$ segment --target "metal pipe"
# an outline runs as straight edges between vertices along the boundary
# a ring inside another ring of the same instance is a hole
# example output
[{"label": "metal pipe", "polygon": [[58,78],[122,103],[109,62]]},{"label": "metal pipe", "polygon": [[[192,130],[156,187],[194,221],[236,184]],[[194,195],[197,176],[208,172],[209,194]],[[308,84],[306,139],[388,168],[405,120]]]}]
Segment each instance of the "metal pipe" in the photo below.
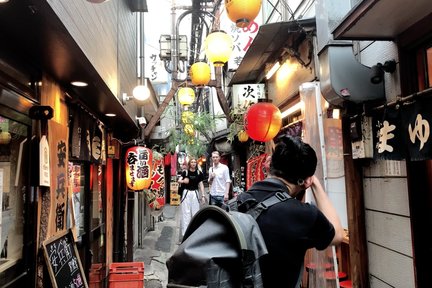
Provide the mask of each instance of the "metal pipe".
[{"label": "metal pipe", "polygon": [[145,43],[144,38],[145,25],[144,20],[144,12],[140,12],[140,57],[140,85],[146,85],[145,76],[145,66],[144,68],[145,62],[145,54],[144,56],[145,51],[144,47]]}]

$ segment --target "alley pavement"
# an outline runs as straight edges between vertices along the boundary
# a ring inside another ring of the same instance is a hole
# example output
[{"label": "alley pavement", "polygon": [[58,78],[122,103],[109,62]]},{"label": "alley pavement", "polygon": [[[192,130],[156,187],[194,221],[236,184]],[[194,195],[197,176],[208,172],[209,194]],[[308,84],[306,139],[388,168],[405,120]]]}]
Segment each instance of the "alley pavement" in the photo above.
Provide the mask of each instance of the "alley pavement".
[{"label": "alley pavement", "polygon": [[134,261],[139,262],[144,262],[144,287],[149,288],[158,288],[167,286],[168,276],[168,271],[166,267],[166,261],[174,252],[177,248],[180,242],[179,234],[180,220],[180,207],[166,204],[163,209],[163,213],[156,220],[153,231],[150,231],[145,235],[143,243],[143,248],[137,248],[134,254]]}]

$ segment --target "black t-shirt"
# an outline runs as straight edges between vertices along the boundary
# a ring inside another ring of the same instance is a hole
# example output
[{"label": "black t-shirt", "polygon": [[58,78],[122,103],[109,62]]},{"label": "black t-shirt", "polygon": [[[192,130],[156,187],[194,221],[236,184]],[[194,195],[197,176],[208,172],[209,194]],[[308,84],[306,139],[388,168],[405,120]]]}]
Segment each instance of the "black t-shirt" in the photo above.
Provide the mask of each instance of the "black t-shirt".
[{"label": "black t-shirt", "polygon": [[[268,288],[279,287],[295,287],[303,263],[306,250],[314,247],[320,250],[325,249],[331,242],[335,234],[334,227],[317,207],[300,201],[295,199],[291,199],[274,205],[260,215],[257,220],[268,250],[269,254],[262,257],[260,262],[263,277],[264,287]],[[258,202],[262,201],[274,194],[278,190],[283,190],[288,192],[286,186],[281,182],[277,183],[264,180],[256,183],[246,192],[251,194]]]},{"label": "black t-shirt", "polygon": [[188,170],[186,174],[186,171],[183,171],[182,174],[183,179],[187,178],[189,179],[189,183],[188,184],[184,184],[184,189],[189,190],[198,190],[198,183],[204,180],[203,172],[202,174],[199,170],[193,171]]}]

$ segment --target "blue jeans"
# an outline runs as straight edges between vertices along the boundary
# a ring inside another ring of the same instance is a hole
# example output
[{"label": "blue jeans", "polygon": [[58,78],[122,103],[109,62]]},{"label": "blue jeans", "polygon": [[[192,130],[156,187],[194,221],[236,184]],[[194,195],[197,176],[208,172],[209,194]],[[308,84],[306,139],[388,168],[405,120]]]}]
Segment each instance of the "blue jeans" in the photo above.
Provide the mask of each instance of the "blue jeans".
[{"label": "blue jeans", "polygon": [[219,207],[221,207],[224,203],[224,196],[220,196],[208,195],[210,196],[209,199],[209,204],[211,205],[215,205]]}]

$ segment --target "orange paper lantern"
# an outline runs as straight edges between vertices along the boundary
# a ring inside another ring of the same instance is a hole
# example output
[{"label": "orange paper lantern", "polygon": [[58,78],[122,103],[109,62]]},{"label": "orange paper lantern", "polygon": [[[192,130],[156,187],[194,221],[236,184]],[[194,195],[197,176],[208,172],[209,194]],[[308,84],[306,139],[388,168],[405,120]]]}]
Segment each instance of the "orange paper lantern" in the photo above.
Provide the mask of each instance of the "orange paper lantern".
[{"label": "orange paper lantern", "polygon": [[191,82],[195,85],[200,86],[204,86],[208,84],[210,80],[211,76],[210,66],[207,63],[203,62],[195,62],[191,67],[189,71],[190,72]]},{"label": "orange paper lantern", "polygon": [[229,19],[235,23],[237,27],[242,28],[247,27],[250,23],[250,22],[254,20],[258,14],[261,8],[262,0],[225,0],[225,6]]},{"label": "orange paper lantern", "polygon": [[149,188],[151,184],[152,170],[152,150],[145,147],[135,146],[128,149],[125,156],[126,183],[128,188],[132,190],[137,191]]},{"label": "orange paper lantern", "polygon": [[246,142],[249,138],[249,136],[246,131],[242,130],[237,134],[237,135],[240,142]]},{"label": "orange paper lantern", "polygon": [[282,118],[280,110],[274,105],[270,103],[264,102],[259,102],[250,106],[250,107],[244,117],[245,125],[245,129],[248,135],[253,139],[257,141],[265,142],[270,140],[274,138],[278,133],[282,125]]}]

